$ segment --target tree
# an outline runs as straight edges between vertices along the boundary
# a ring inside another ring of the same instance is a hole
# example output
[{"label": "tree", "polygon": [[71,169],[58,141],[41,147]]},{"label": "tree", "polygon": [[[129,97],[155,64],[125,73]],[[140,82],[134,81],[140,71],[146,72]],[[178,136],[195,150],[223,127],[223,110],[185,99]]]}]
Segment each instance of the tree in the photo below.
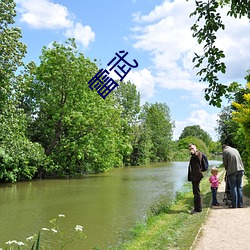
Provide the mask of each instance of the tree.
[{"label": "tree", "polygon": [[128,125],[130,126],[138,122],[138,115],[140,111],[140,93],[136,90],[136,85],[129,81],[127,82],[119,82],[119,87],[114,90],[113,96],[117,103],[120,107],[122,111],[120,116],[126,120]]},{"label": "tree", "polygon": [[[243,96],[244,101],[241,103],[235,102],[237,101],[232,102],[232,106],[236,108],[236,110],[232,112],[232,116],[233,120],[237,122],[239,124],[239,128],[237,132],[240,131],[240,142],[241,142],[239,151],[242,153],[244,162],[245,163],[246,173],[249,178],[250,174],[250,156],[249,158],[250,150],[249,142],[250,138],[250,109],[250,82],[248,82],[246,88],[246,92]],[[249,76],[245,79],[249,80]]]},{"label": "tree", "polygon": [[220,140],[221,144],[227,144],[237,148],[241,154],[246,168],[249,176],[249,165],[250,167],[249,154],[250,150],[248,144],[248,139],[250,131],[249,128],[249,118],[250,120],[249,111],[249,106],[250,90],[249,86],[250,78],[248,74],[245,78],[248,82],[245,88],[239,87],[239,84],[235,93],[231,96],[229,100],[231,101],[231,106],[225,107],[221,112],[219,116],[218,125],[217,131],[220,136]]},{"label": "tree", "polygon": [[22,59],[26,53],[26,45],[21,42],[20,40],[22,37],[20,29],[14,26],[14,18],[16,15],[15,9],[16,5],[13,0],[4,0],[0,2],[0,89],[1,87],[0,96],[0,112],[4,109],[6,105],[12,104],[15,99],[13,96],[13,90],[18,90],[20,82],[18,76],[17,78],[16,72],[19,67],[24,65]]},{"label": "tree", "polygon": [[223,108],[219,115],[218,124],[218,128],[217,126],[216,130],[220,138],[219,140],[223,146],[223,144],[226,144],[235,147],[237,146],[235,142],[235,136],[239,128],[239,124],[235,121],[232,118],[232,110],[231,106],[229,106]]},{"label": "tree", "polygon": [[2,180],[15,182],[20,179],[32,179],[40,165],[46,164],[46,159],[41,145],[30,142],[26,135],[27,124],[25,112],[20,106],[20,100],[23,96],[25,87],[21,70],[24,65],[22,60],[26,52],[26,45],[21,42],[20,40],[22,36],[20,29],[14,26],[14,18],[16,14],[15,7],[15,2],[11,0],[2,0],[0,3],[0,149],[1,153],[0,168],[0,179]]},{"label": "tree", "polygon": [[188,126],[184,128],[179,138],[179,140],[184,139],[182,138],[193,136],[191,137],[196,137],[203,141],[207,146],[208,148],[211,142],[212,142],[212,138],[211,137],[207,132],[202,129],[201,129],[199,125],[194,125],[192,126]]},{"label": "tree", "polygon": [[124,148],[121,153],[123,156],[123,161],[124,165],[137,165],[138,163],[134,154],[135,150],[136,152],[139,127],[138,126],[138,117],[140,110],[140,93],[136,90],[136,86],[129,81],[127,82],[119,82],[119,87],[114,90],[113,96],[115,100],[116,104],[115,104],[121,111],[122,131],[121,129],[122,138],[126,140],[125,144],[130,144],[130,151],[128,147]]},{"label": "tree", "polygon": [[[250,20],[250,9],[249,0],[224,0],[220,1],[216,0],[202,0],[196,2],[196,8],[194,12],[189,15],[192,16],[198,16],[196,21],[191,28],[193,32],[193,37],[197,38],[198,43],[200,44],[204,43],[203,50],[204,51],[202,55],[195,54],[195,55],[192,61],[196,63],[194,67],[200,69],[197,75],[201,76],[200,81],[204,81],[209,83],[209,87],[205,89],[205,99],[212,105],[220,107],[222,101],[221,97],[228,92],[232,91],[232,89],[226,85],[219,83],[218,75],[220,72],[224,74],[226,71],[226,66],[223,60],[225,57],[223,50],[219,49],[215,44],[217,38],[216,35],[219,30],[224,30],[225,26],[222,21],[221,15],[219,11],[220,6],[230,5],[230,10],[227,14],[236,18],[240,18],[247,15]],[[202,66],[205,64],[205,67]]]},{"label": "tree", "polygon": [[184,138],[183,138],[178,141],[178,146],[180,150],[185,150],[186,154],[190,156],[189,149],[188,151],[188,146],[191,142],[192,143],[196,145],[198,150],[206,154],[207,156],[209,153],[209,151],[205,143],[200,139],[196,137],[192,136],[188,136]]},{"label": "tree", "polygon": [[[243,139],[243,134],[242,127],[239,122],[238,122],[234,119],[233,118],[233,113],[238,110],[235,106],[231,105],[223,108],[219,115],[218,126],[216,130],[220,137],[219,141],[223,144],[227,144],[232,146],[238,148],[240,152],[243,152],[245,147],[245,143]],[[245,95],[250,94],[250,89],[247,87],[242,87],[239,83],[235,82],[230,85],[234,85],[234,87],[235,91],[229,96],[227,96],[227,99],[232,103],[237,103],[243,105],[248,103],[245,99]],[[249,82],[250,80],[249,75],[248,75],[244,78]]]},{"label": "tree", "polygon": [[42,169],[50,174],[71,175],[79,174],[89,171],[106,171],[114,167],[122,164],[121,148],[125,149],[129,146],[123,138],[120,132],[122,127],[120,118],[121,110],[116,106],[111,94],[105,101],[96,92],[91,90],[88,86],[88,82],[98,71],[96,64],[92,62],[81,53],[79,53],[74,39],[70,39],[64,44],[59,44],[54,42],[51,48],[43,47],[40,59],[40,65],[38,66],[33,63],[29,64],[29,77],[26,78],[29,85],[29,90],[23,105],[32,107],[30,113],[29,135],[32,141],[41,143],[45,149],[46,155],[58,166],[54,168]]},{"label": "tree", "polygon": [[164,161],[170,160],[171,152],[172,139],[173,129],[173,124],[171,120],[169,107],[164,103],[160,103],[150,104],[146,102],[142,107],[141,118],[141,123],[146,132],[145,135],[149,136],[150,140],[152,144],[150,160],[151,162]]}]

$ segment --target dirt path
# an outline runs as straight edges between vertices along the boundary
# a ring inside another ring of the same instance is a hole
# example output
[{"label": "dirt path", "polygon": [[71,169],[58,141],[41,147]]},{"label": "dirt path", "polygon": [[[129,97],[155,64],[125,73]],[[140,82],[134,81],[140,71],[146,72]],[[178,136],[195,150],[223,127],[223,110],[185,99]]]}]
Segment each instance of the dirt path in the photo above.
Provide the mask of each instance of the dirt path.
[{"label": "dirt path", "polygon": [[243,250],[249,250],[250,248],[250,199],[244,196],[244,201],[243,199],[244,206],[243,208],[231,209],[223,202],[225,187],[225,182],[223,181],[218,189],[218,201],[221,205],[218,207],[211,207],[208,212],[208,216],[207,220],[202,227],[191,249],[196,250],[209,250],[213,249],[220,250],[218,249]]}]

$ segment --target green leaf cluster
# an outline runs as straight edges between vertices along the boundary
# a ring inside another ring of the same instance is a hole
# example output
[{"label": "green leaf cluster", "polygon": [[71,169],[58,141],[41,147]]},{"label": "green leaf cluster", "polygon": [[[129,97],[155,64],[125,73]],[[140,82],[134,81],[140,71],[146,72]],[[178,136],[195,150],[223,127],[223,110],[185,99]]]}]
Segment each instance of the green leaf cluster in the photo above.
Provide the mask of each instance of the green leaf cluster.
[{"label": "green leaf cluster", "polygon": [[248,0],[239,1],[237,0],[224,0],[220,1],[216,0],[207,0],[199,1],[195,1],[196,5],[196,9],[190,14],[190,17],[196,16],[196,21],[191,27],[193,34],[199,44],[203,44],[203,53],[199,56],[196,52],[193,61],[195,64],[194,68],[198,68],[199,70],[197,74],[200,77],[200,81],[208,82],[209,86],[205,90],[205,99],[213,106],[221,107],[222,97],[231,91],[230,87],[219,82],[218,74],[220,73],[225,74],[226,70],[226,65],[224,61],[225,55],[223,51],[216,46],[216,35],[219,30],[224,30],[225,26],[222,21],[220,10],[224,5],[230,5],[230,9],[227,15],[233,16],[236,18],[240,18],[247,15],[250,19],[250,5]]},{"label": "green leaf cluster", "polygon": [[220,140],[221,144],[225,144],[229,145],[238,149],[242,156],[245,167],[245,171],[249,179],[250,173],[250,160],[249,156],[250,150],[248,141],[250,137],[250,125],[249,127],[250,121],[250,111],[249,113],[250,107],[249,103],[250,97],[250,90],[249,85],[250,79],[249,74],[246,77],[247,83],[245,87],[239,87],[235,89],[234,95],[230,96],[231,105],[223,108],[219,116],[218,125],[217,131],[220,136]]}]

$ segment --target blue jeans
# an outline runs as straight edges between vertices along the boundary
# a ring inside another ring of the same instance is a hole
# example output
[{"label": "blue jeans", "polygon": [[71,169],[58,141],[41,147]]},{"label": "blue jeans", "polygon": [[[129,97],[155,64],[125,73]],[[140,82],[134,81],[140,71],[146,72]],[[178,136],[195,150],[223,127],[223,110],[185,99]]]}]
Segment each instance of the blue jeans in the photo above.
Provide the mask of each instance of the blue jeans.
[{"label": "blue jeans", "polygon": [[243,207],[243,203],[242,186],[242,179],[244,172],[245,171],[238,171],[234,173],[228,176],[228,177],[230,188],[231,195],[232,199],[232,207],[236,208],[239,207]]},{"label": "blue jeans", "polygon": [[217,197],[217,189],[219,188],[215,187],[211,187],[212,195],[212,205],[214,206],[218,204]]}]

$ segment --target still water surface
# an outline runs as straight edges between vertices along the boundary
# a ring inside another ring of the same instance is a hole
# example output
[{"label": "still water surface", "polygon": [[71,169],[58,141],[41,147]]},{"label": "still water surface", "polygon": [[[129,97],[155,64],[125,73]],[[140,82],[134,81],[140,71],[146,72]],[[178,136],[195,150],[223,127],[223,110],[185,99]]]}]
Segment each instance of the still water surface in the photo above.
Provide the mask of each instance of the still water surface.
[{"label": "still water surface", "polygon": [[[108,246],[116,245],[122,233],[130,228],[138,221],[142,221],[149,211],[151,206],[165,197],[169,198],[169,203],[173,198],[176,191],[180,191],[186,181],[188,162],[170,162],[168,163],[154,164],[146,166],[140,167],[118,168],[106,173],[94,175],[88,175],[80,179],[40,180],[26,182],[22,182],[15,184],[1,184],[0,189],[0,247],[5,248],[5,241],[12,240],[25,241],[25,238],[37,233],[42,227],[51,228],[50,220],[56,217],[64,232],[72,235],[76,225],[82,225],[84,232],[88,237],[84,240],[73,243],[63,249],[92,249],[98,245],[101,249],[108,249]],[[210,161],[210,165],[217,166],[222,162],[218,161]],[[51,240],[55,241],[57,236],[54,234]],[[64,214],[66,218],[58,217],[59,214]],[[43,232],[51,234],[51,232]]]}]

